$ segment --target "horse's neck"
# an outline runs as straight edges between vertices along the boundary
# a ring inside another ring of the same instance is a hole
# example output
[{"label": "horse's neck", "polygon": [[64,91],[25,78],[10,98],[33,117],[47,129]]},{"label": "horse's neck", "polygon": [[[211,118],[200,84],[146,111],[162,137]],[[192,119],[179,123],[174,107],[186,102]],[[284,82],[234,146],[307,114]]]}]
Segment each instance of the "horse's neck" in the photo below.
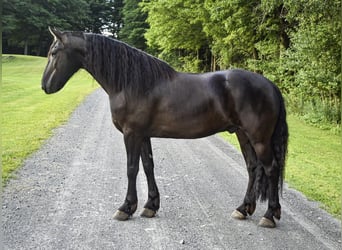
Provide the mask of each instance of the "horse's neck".
[{"label": "horse's neck", "polygon": [[114,89],[113,88],[113,83],[110,83],[108,78],[107,80],[106,78],[106,74],[103,74],[103,70],[100,70],[96,68],[98,66],[96,62],[94,62],[94,59],[98,60],[102,60],[99,58],[99,55],[94,55],[92,50],[88,51],[88,55],[86,55],[85,60],[83,64],[83,68],[90,74],[107,93],[108,94],[109,94],[113,93]]},{"label": "horse's neck", "polygon": [[112,87],[111,89],[109,84],[108,84],[106,79],[104,79],[104,77],[97,73],[97,75],[94,71],[94,70],[87,67],[84,67],[84,68],[98,83],[105,91],[108,95],[109,94],[113,92]]},{"label": "horse's neck", "polygon": [[90,70],[86,69],[98,83],[105,91],[108,94],[112,93],[113,91],[110,87],[110,85],[108,84],[106,79],[100,75],[98,74],[96,74]]},{"label": "horse's neck", "polygon": [[89,35],[87,38],[87,54],[85,58],[84,67],[98,82],[104,89],[107,93],[112,95],[124,91],[129,92],[133,95],[143,95],[148,89],[152,89],[157,84],[164,79],[171,79],[176,72],[167,64],[147,54],[115,40],[99,36]]}]

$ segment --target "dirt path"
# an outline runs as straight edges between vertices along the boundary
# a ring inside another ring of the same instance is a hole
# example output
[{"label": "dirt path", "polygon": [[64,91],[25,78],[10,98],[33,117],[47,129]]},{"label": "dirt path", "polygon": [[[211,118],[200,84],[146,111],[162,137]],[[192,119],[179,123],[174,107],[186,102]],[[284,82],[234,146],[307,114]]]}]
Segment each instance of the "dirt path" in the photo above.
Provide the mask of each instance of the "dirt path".
[{"label": "dirt path", "polygon": [[152,139],[156,177],[161,196],[161,208],[156,219],[141,218],[139,214],[147,197],[147,184],[141,170],[138,177],[138,189],[139,205],[137,214],[127,222],[120,222],[112,219],[113,214],[123,201],[126,191],[126,159],[122,135],[113,128],[110,117],[107,97],[102,90],[98,90],[88,97],[84,103],[74,112],[69,122],[55,130],[54,136],[35,154],[27,160],[15,179],[11,180],[3,191],[2,198],[3,249],[10,249],[185,249],[341,249],[341,229],[340,222],[321,210],[316,203],[309,202],[299,193],[285,187],[281,203],[283,207],[283,217],[275,230],[257,227],[257,223],[265,211],[266,204],[258,204],[256,213],[246,221],[238,221],[230,218],[230,214],[241,202],[246,188],[247,174],[240,154],[216,136],[195,140]]}]

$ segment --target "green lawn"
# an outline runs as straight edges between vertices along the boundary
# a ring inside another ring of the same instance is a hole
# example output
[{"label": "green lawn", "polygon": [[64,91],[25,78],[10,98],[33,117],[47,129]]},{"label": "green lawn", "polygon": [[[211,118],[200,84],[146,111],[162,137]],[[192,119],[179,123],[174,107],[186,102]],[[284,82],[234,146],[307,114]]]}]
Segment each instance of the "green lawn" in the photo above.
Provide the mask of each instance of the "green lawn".
[{"label": "green lawn", "polygon": [[83,99],[88,94],[96,88],[97,84],[88,73],[81,71],[76,74],[68,83],[64,89],[53,95],[46,95],[41,89],[40,83],[42,75],[47,59],[40,57],[23,56],[15,55],[2,55],[2,83],[0,104],[2,112],[1,130],[2,146],[2,179],[4,184],[11,175],[22,163],[25,158],[40,147],[43,141],[51,135],[51,130],[67,120],[71,112]]},{"label": "green lawn", "polygon": [[[289,139],[288,158],[287,158],[285,179],[289,185],[305,194],[309,199],[313,200],[320,201],[324,209],[336,216],[341,216],[341,168],[342,158],[341,136],[329,131],[310,126],[306,124],[297,117],[289,115],[288,118],[289,131],[290,135]],[[238,142],[235,136],[227,133],[221,135],[239,149]]]}]

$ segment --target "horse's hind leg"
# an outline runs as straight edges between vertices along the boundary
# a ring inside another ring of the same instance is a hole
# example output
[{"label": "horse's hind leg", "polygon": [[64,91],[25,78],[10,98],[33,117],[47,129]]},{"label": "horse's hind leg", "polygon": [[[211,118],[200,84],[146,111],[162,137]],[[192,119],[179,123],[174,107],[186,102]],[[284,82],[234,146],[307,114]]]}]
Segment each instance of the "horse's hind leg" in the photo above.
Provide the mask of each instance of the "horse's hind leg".
[{"label": "horse's hind leg", "polygon": [[141,157],[145,173],[147,178],[148,186],[148,199],[141,214],[141,216],[147,217],[149,218],[154,217],[159,208],[160,204],[160,197],[156,183],[154,173],[154,166],[150,138],[145,138],[142,144],[141,153]]},{"label": "horse's hind leg", "polygon": [[256,174],[257,160],[255,152],[249,140],[245,134],[241,131],[237,131],[236,134],[238,138],[239,142],[246,164],[248,172],[249,178],[247,189],[243,202],[232,214],[232,217],[236,219],[245,219],[247,216],[247,214],[251,215],[254,213],[256,206],[256,197],[254,189],[254,183],[256,178]]},{"label": "horse's hind leg", "polygon": [[279,220],[281,215],[281,207],[279,201],[279,197],[278,186],[280,175],[280,171],[277,162],[274,157],[272,149],[270,145],[266,143],[256,143],[254,146],[257,156],[263,165],[264,173],[267,178],[267,188],[268,208],[262,219],[260,220],[259,225],[265,227],[271,227],[271,228],[276,226],[274,219],[275,218]]}]

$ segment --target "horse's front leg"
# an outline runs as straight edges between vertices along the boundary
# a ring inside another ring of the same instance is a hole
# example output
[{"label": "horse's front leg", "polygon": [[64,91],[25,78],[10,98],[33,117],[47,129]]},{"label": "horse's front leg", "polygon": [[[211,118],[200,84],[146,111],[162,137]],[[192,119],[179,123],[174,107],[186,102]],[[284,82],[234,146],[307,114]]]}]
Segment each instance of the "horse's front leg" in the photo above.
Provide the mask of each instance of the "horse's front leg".
[{"label": "horse's front leg", "polygon": [[158,210],[160,205],[160,197],[158,189],[156,183],[154,173],[154,167],[152,151],[150,138],[147,138],[143,140],[141,151],[141,157],[145,173],[147,178],[148,186],[148,199],[141,214],[141,216],[147,217],[149,218],[154,217]]},{"label": "horse's front leg", "polygon": [[126,196],[125,200],[123,204],[116,212],[114,218],[118,220],[127,220],[136,211],[138,202],[137,195],[136,184],[136,180],[139,169],[139,161],[141,149],[142,142],[142,138],[132,133],[128,134],[124,134],[124,140],[126,149],[127,157],[127,167],[128,187]]}]

